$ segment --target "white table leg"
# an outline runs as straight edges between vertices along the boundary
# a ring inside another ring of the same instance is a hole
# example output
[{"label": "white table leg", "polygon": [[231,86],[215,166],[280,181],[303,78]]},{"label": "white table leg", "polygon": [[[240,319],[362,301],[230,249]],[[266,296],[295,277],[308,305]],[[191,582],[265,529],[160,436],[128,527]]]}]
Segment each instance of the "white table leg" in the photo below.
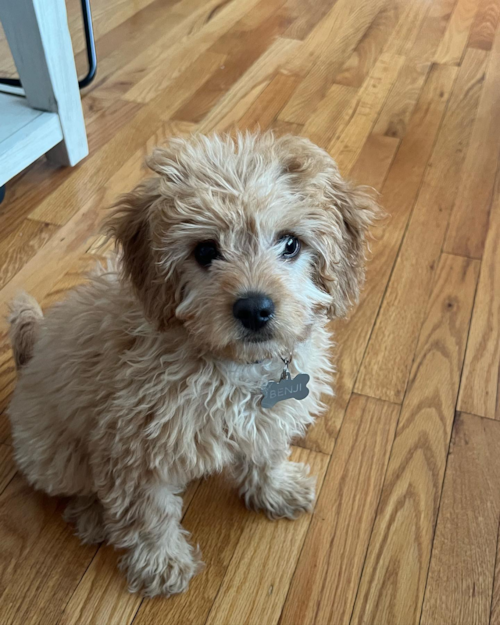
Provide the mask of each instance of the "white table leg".
[{"label": "white table leg", "polygon": [[28,102],[33,108],[58,113],[64,139],[47,154],[51,159],[61,164],[74,165],[88,154],[86,134],[71,40],[68,28],[65,0],[0,0],[0,17]]}]

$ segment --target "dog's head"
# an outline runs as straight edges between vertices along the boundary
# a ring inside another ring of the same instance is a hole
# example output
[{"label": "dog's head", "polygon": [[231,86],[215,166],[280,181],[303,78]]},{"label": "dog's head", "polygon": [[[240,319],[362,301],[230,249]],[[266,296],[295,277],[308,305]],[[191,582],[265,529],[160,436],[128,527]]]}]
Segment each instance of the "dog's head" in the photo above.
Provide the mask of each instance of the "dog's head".
[{"label": "dog's head", "polygon": [[167,147],[155,150],[147,165],[159,175],[146,181],[121,200],[108,223],[110,233],[115,236],[122,248],[124,269],[144,307],[147,317],[161,330],[174,321],[182,323],[201,349],[223,356],[247,362],[292,352],[296,343],[306,338],[315,324],[329,317],[344,316],[357,297],[364,274],[365,234],[378,209],[369,196],[342,179],[335,163],[329,155],[306,139],[288,136],[276,140],[271,134],[238,136],[236,140],[218,136],[171,140]]}]

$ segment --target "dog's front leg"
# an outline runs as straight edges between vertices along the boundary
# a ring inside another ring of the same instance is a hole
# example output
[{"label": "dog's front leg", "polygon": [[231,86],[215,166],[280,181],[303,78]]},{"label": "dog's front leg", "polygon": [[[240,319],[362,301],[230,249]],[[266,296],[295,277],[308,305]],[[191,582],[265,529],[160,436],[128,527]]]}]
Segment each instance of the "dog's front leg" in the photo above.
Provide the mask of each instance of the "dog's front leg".
[{"label": "dog's front leg", "polygon": [[126,573],[131,592],[141,592],[146,596],[169,595],[185,591],[191,578],[198,570],[200,566],[199,556],[186,539],[187,533],[181,526],[182,500],[169,485],[156,484],[141,489],[128,498],[128,503],[123,503],[114,495],[103,500],[106,531],[109,542],[118,548],[125,548],[127,552],[120,561],[120,566]]},{"label": "dog's front leg", "polygon": [[287,454],[280,454],[275,457],[266,461],[258,462],[246,457],[241,457],[235,466],[233,472],[236,481],[240,488],[240,493],[249,509],[263,510],[270,519],[284,518],[294,519],[302,513],[311,511],[313,507],[316,479],[309,476],[309,467],[301,463],[292,462],[287,460]]}]

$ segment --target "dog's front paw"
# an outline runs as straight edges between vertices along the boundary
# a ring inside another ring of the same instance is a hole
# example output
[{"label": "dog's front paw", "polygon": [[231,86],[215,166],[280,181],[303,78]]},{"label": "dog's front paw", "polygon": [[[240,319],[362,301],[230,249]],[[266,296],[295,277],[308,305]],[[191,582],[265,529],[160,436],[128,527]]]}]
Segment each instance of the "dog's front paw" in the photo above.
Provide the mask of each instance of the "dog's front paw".
[{"label": "dog's front paw", "polygon": [[201,569],[202,565],[198,551],[194,549],[184,540],[172,549],[172,544],[166,547],[161,545],[154,547],[142,545],[138,545],[122,558],[119,566],[126,571],[130,592],[139,592],[148,598],[160,595],[168,596],[184,592],[188,589],[191,578]]},{"label": "dog's front paw", "polygon": [[245,492],[245,500],[248,507],[263,510],[270,519],[286,518],[294,519],[304,512],[311,512],[314,504],[316,479],[309,476],[309,467],[301,463],[287,462],[279,467],[275,468],[257,488]]}]

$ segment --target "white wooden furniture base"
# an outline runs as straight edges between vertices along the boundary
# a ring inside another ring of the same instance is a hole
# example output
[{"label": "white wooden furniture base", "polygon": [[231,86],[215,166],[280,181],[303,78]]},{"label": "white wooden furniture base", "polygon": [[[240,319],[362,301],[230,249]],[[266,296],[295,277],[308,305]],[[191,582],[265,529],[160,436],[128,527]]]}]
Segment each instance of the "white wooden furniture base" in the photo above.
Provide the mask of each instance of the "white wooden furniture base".
[{"label": "white wooden furniture base", "polygon": [[27,98],[0,93],[0,186],[45,153],[55,162],[66,165],[74,165],[88,154],[88,148],[77,77],[64,0],[0,0],[0,18]]},{"label": "white wooden furniture base", "polygon": [[57,113],[44,112],[31,108],[24,98],[15,97],[0,93],[0,186],[2,186],[32,162],[50,150],[63,140],[61,125]]}]

